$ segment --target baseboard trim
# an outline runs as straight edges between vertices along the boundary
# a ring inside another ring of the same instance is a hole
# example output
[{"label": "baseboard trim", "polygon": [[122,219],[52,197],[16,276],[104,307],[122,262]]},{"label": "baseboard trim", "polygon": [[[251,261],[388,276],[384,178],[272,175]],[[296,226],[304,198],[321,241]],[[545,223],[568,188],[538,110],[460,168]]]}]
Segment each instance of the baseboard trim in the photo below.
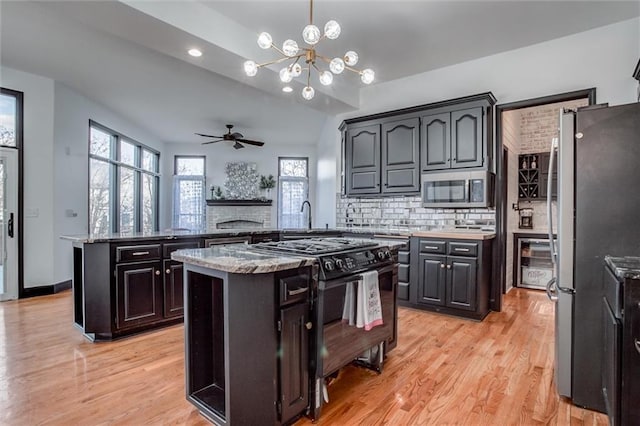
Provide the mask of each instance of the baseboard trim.
[{"label": "baseboard trim", "polygon": [[27,298],[48,295],[55,294],[62,291],[66,290],[71,289],[72,285],[72,280],[67,280],[55,284],[28,288],[24,288],[20,298]]}]

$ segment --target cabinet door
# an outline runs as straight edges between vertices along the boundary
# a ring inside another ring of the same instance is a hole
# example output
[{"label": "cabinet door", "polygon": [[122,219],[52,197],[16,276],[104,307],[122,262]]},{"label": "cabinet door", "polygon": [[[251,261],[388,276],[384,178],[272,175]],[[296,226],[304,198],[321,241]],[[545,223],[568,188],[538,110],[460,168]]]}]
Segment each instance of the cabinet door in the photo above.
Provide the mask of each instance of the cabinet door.
[{"label": "cabinet door", "polygon": [[451,112],[451,168],[479,167],[483,165],[483,111],[482,107],[475,108]]},{"label": "cabinet door", "polygon": [[117,281],[116,286],[117,308],[117,328],[121,328],[150,323],[163,318],[163,297],[161,275],[161,262],[145,262],[133,264],[122,264],[116,266]]},{"label": "cabinet door", "polygon": [[388,193],[401,192],[418,192],[419,186],[419,119],[415,117],[382,124],[382,177],[383,183],[382,192]]},{"label": "cabinet door", "polygon": [[603,359],[601,375],[602,379],[602,391],[606,409],[611,425],[620,425],[620,405],[621,401],[620,397],[621,375],[621,343],[622,327],[614,315],[606,299],[602,298],[602,305],[603,331]]},{"label": "cabinet door", "polygon": [[446,169],[451,168],[450,155],[450,113],[443,113],[434,115],[422,116],[422,120],[420,136],[421,142],[421,169],[424,171]]},{"label": "cabinet door", "polygon": [[446,256],[428,255],[419,254],[420,263],[419,270],[418,295],[417,303],[421,303],[435,305],[445,305],[445,296]]},{"label": "cabinet door", "polygon": [[281,422],[286,422],[307,409],[309,401],[308,341],[308,330],[306,326],[308,319],[308,312],[309,304],[301,303],[280,310],[280,317],[281,327],[279,352],[280,356],[279,365],[281,408]]},{"label": "cabinet door", "polygon": [[166,318],[182,316],[184,313],[183,290],[183,272],[184,268],[182,263],[167,259],[163,261],[164,269],[164,317]]},{"label": "cabinet door", "polygon": [[346,172],[347,194],[356,194],[380,193],[380,124],[359,127],[347,130],[346,153]]},{"label": "cabinet door", "polygon": [[447,259],[447,288],[446,292],[447,296],[446,305],[450,307],[473,311],[476,309],[477,262],[476,259],[449,256]]}]

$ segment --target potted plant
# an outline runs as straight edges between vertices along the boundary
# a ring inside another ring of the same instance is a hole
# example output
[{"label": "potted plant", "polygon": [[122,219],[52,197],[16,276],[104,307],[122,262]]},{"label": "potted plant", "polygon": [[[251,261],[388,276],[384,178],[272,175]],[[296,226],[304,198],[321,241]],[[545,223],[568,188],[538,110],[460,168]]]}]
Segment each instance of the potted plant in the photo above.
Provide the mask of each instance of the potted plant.
[{"label": "potted plant", "polygon": [[264,191],[266,200],[267,199],[271,199],[271,189],[275,187],[276,182],[273,175],[269,174],[271,175],[265,176],[266,175],[261,175],[260,179],[259,188]]}]

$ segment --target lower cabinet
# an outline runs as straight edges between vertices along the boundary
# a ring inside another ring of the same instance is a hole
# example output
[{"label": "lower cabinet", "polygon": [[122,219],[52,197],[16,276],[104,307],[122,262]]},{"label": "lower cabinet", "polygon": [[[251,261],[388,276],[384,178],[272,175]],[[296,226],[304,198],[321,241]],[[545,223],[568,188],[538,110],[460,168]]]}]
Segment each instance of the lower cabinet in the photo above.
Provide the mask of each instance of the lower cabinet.
[{"label": "lower cabinet", "polygon": [[491,264],[491,245],[488,240],[471,241],[443,240],[436,240],[413,237],[411,244],[411,257],[412,261],[410,289],[409,294],[409,306],[477,319],[482,319],[488,313]]},{"label": "lower cabinet", "polygon": [[163,293],[162,288],[161,265],[160,261],[116,265],[117,286],[116,284],[117,308],[116,325],[118,329],[152,323],[162,318],[163,314]]},{"label": "lower cabinet", "polygon": [[309,303],[300,303],[280,310],[279,354],[281,354],[279,360],[280,406],[280,420],[285,421],[290,420],[305,410],[309,403],[309,331],[306,326],[309,320]]},{"label": "lower cabinet", "polygon": [[184,308],[183,293],[183,264],[166,258],[163,262],[164,278],[164,302],[163,306],[164,310],[164,316],[168,318],[173,317],[179,317],[183,315]]}]

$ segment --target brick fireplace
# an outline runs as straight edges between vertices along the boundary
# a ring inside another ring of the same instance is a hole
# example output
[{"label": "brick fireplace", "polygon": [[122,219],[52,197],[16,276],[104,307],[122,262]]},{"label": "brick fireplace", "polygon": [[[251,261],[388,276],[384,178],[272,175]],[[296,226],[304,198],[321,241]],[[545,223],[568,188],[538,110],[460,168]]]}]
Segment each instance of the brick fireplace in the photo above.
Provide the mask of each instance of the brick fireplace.
[{"label": "brick fireplace", "polygon": [[213,231],[218,229],[271,228],[271,211],[272,201],[248,200],[224,200],[207,200],[206,217],[206,227],[207,231]]}]

